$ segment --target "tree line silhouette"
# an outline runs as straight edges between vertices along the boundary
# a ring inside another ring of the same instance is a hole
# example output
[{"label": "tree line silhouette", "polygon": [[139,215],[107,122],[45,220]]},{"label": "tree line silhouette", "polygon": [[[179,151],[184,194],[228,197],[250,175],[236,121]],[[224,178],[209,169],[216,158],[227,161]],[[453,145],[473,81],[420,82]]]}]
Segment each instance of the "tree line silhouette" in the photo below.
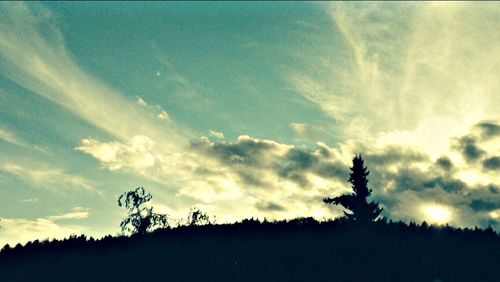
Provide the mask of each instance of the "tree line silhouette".
[{"label": "tree line silhouette", "polygon": [[149,203],[153,196],[141,187],[124,193],[118,197],[118,206],[127,209],[127,216],[120,222],[121,236],[107,236],[97,240],[91,237],[73,235],[63,240],[35,240],[24,245],[18,244],[14,247],[4,246],[0,253],[0,277],[8,281],[30,281],[34,279],[46,281],[140,281],[158,278],[169,281],[411,281],[500,281],[500,273],[497,269],[500,258],[500,237],[490,226],[486,229],[452,227],[447,225],[433,226],[426,224],[395,222],[381,216],[382,209],[377,202],[369,201],[372,191],[368,186],[368,171],[360,154],[353,158],[348,181],[352,188],[352,193],[323,199],[324,204],[340,205],[345,209],[343,217],[326,221],[318,221],[311,217],[277,221],[270,221],[251,218],[230,224],[215,224],[214,219],[197,208],[191,209],[187,218],[174,225],[169,223],[167,215],[156,213]]}]

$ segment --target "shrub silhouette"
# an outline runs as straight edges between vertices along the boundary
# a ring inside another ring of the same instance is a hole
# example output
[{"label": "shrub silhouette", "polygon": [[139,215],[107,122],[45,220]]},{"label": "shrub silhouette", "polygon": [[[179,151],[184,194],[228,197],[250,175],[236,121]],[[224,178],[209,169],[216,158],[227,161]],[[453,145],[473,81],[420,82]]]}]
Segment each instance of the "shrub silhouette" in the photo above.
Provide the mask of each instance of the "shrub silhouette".
[{"label": "shrub silhouette", "polygon": [[341,205],[349,211],[344,211],[345,217],[349,220],[359,222],[368,222],[376,220],[379,216],[382,210],[378,202],[367,202],[367,198],[371,195],[372,190],[367,185],[368,181],[367,177],[369,173],[364,165],[364,161],[361,155],[353,157],[353,166],[350,168],[351,172],[348,180],[351,184],[353,189],[353,193],[348,195],[343,195],[336,197],[323,199],[324,203],[329,204]]},{"label": "shrub silhouette", "polygon": [[153,207],[145,207],[144,204],[151,200],[153,196],[149,193],[146,193],[143,187],[138,187],[133,191],[129,191],[122,194],[118,199],[118,206],[120,207],[124,206],[128,211],[128,216],[122,220],[120,224],[121,230],[123,234],[127,233],[136,234],[144,234],[159,228],[165,228],[169,227],[167,219],[167,215],[155,213],[153,211]]}]

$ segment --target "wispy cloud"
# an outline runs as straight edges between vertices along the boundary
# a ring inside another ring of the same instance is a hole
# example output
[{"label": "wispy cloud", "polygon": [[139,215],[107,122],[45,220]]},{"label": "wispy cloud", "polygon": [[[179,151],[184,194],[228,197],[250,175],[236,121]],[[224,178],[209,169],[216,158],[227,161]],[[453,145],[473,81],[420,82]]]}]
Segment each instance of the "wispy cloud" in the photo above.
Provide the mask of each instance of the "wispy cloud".
[{"label": "wispy cloud", "polygon": [[31,145],[26,142],[17,136],[12,132],[5,129],[0,128],[0,140],[21,147],[31,149],[39,151],[46,152],[47,150],[36,145]]},{"label": "wispy cloud", "polygon": [[47,219],[56,222],[56,221],[69,220],[75,220],[88,218],[89,214],[89,210],[81,207],[75,207],[69,212],[62,214],[58,215],[54,215],[47,217]]},{"label": "wispy cloud", "polygon": [[313,141],[313,140],[317,141],[324,140],[326,136],[330,136],[334,137],[334,135],[328,130],[323,126],[316,125],[307,123],[294,122],[289,124],[290,127],[293,131],[296,136],[300,138]]},{"label": "wispy cloud", "polygon": [[291,72],[287,78],[290,85],[296,92],[336,120],[335,128],[344,140],[353,139],[371,140],[381,134],[389,135],[392,141],[421,147],[427,150],[445,152],[448,148],[447,140],[453,136],[463,135],[471,125],[485,119],[498,119],[499,115],[496,109],[500,104],[500,96],[496,94],[500,84],[500,78],[491,75],[500,71],[500,61],[496,59],[499,55],[500,39],[492,35],[500,26],[497,19],[500,12],[498,5],[476,5],[472,3],[448,3],[441,5],[426,3],[403,5],[399,3],[366,3],[362,5],[338,2],[331,5],[326,11],[331,20],[331,32],[338,40],[325,49],[325,35],[307,34],[307,42],[313,42],[302,56],[305,67]]},{"label": "wispy cloud", "polygon": [[19,178],[24,181],[38,187],[42,187],[47,189],[56,190],[60,188],[72,188],[88,190],[90,191],[95,190],[94,186],[92,182],[83,177],[66,173],[61,169],[50,167],[46,165],[41,167],[35,167],[14,163],[5,163],[0,169]]},{"label": "wispy cloud", "polygon": [[81,234],[89,228],[79,225],[59,223],[59,221],[72,220],[80,220],[88,217],[88,209],[77,207],[64,214],[50,216],[42,218],[31,219],[17,218],[2,218],[2,226],[0,240],[0,244],[2,247],[6,244],[13,246],[18,243],[24,244],[29,241],[59,238],[58,239],[67,237],[74,234]]},{"label": "wispy cloud", "polygon": [[27,198],[29,199],[24,199],[19,202],[23,203],[34,203],[38,202],[38,198]]},{"label": "wispy cloud", "polygon": [[23,142],[24,141],[19,140],[17,136],[16,136],[12,133],[3,129],[0,129],[0,140],[19,146],[24,147],[28,146]]},{"label": "wispy cloud", "polygon": [[120,93],[83,70],[78,65],[72,58],[66,47],[55,18],[49,11],[38,5],[30,5],[30,9],[25,3],[8,3],[0,12],[0,55],[6,63],[2,65],[2,71],[13,81],[39,95],[69,110],[76,115],[122,140],[126,140],[137,134],[144,134],[158,140],[163,139],[171,141],[169,145],[174,147],[175,141],[185,140],[174,126],[166,127],[160,124],[143,109],[136,107],[133,102],[126,98]]}]

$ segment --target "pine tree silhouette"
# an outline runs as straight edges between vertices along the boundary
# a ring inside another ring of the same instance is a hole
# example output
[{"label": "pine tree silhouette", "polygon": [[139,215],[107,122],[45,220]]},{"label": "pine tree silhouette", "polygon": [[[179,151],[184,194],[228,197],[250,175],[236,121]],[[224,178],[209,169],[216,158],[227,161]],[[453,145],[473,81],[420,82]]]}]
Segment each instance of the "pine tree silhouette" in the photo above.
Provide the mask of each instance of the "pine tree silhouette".
[{"label": "pine tree silhouette", "polygon": [[323,199],[324,203],[329,204],[341,205],[349,211],[344,211],[344,214],[347,219],[358,222],[368,222],[376,220],[379,216],[382,210],[378,202],[367,202],[367,198],[371,195],[372,190],[367,185],[368,181],[367,177],[369,173],[364,165],[364,161],[361,155],[353,157],[353,166],[350,168],[351,172],[348,180],[351,184],[353,189],[353,193],[348,195],[343,195],[336,197]]}]

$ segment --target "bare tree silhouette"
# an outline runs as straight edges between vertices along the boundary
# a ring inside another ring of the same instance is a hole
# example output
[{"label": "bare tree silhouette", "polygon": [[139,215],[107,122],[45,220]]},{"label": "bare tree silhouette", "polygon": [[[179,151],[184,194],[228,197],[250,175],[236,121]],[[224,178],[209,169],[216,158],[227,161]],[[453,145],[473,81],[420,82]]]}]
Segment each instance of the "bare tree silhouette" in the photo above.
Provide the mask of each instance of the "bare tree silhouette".
[{"label": "bare tree silhouette", "polygon": [[128,211],[128,216],[122,220],[120,224],[121,230],[123,234],[127,233],[136,234],[144,234],[159,228],[165,228],[169,227],[167,219],[167,215],[155,213],[153,211],[153,207],[147,207],[143,205],[151,200],[153,196],[149,193],[146,193],[143,187],[138,187],[133,191],[129,191],[122,194],[118,199],[118,206],[120,207],[124,206]]},{"label": "bare tree silhouette", "polygon": [[332,198],[327,198],[323,199],[324,203],[329,204],[341,205],[349,211],[344,211],[345,217],[350,220],[360,222],[368,222],[376,220],[379,216],[382,210],[378,202],[367,202],[367,198],[371,195],[372,190],[367,185],[368,181],[367,177],[369,173],[364,165],[364,161],[361,155],[353,157],[353,166],[350,168],[351,172],[348,180],[351,184],[353,189],[353,193]]},{"label": "bare tree silhouette", "polygon": [[194,208],[191,208],[186,220],[186,226],[192,226],[209,225],[214,223],[215,219],[210,216],[205,212],[196,207],[192,207]]}]

